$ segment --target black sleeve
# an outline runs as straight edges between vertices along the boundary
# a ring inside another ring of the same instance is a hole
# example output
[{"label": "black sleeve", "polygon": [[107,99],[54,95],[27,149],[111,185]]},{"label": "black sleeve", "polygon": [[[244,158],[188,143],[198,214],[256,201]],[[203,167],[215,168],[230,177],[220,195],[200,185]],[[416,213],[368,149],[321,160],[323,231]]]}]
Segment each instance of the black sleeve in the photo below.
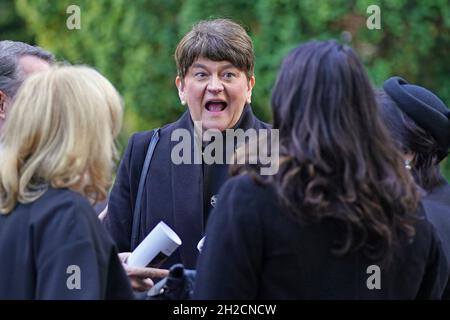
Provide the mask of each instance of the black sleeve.
[{"label": "black sleeve", "polygon": [[435,232],[432,232],[431,237],[431,245],[427,261],[425,273],[416,299],[440,299],[446,296],[446,286],[448,286],[449,276],[449,267],[447,259],[441,245],[441,243]]},{"label": "black sleeve", "polygon": [[132,298],[131,289],[123,269],[117,256],[117,252],[111,240],[97,218],[89,202],[75,198],[70,200],[62,199],[60,204],[52,204],[51,213],[44,219],[35,223],[33,228],[36,260],[36,299],[83,299]]},{"label": "black sleeve", "polygon": [[128,300],[135,299],[133,292],[131,288],[130,281],[123,268],[122,264],[118,258],[118,252],[114,247],[113,251],[109,257],[108,265],[107,284],[106,288],[105,299],[112,300]]},{"label": "black sleeve", "polygon": [[119,167],[113,187],[109,197],[108,207],[108,211],[103,223],[106,228],[115,242],[120,252],[126,252],[130,251],[131,244],[130,242],[131,234],[133,209],[134,205],[130,189],[131,187],[131,183],[139,184],[139,181],[134,182],[131,172],[131,162],[134,143],[136,135],[133,135],[130,139]]},{"label": "black sleeve", "polygon": [[257,294],[258,280],[261,271],[263,246],[263,236],[262,225],[255,199],[248,196],[252,194],[249,189],[239,184],[239,179],[230,179],[219,192],[219,201],[216,208],[212,212],[206,231],[206,240],[197,265],[197,276],[194,294],[194,299],[255,299]]},{"label": "black sleeve", "polygon": [[447,280],[447,283],[443,293],[442,298],[444,300],[450,300],[450,276]]}]

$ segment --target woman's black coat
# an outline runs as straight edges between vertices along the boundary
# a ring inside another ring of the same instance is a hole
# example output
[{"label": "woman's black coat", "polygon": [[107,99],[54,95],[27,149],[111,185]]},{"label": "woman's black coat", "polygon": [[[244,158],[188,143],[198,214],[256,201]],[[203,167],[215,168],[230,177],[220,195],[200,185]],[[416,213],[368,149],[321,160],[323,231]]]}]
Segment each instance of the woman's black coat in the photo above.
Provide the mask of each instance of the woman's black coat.
[{"label": "woman's black coat", "polygon": [[[189,112],[185,112],[179,120],[160,129],[160,139],[156,147],[147,176],[142,200],[139,236],[139,243],[161,220],[170,226],[181,238],[182,244],[163,266],[168,267],[173,264],[181,262],[186,267],[191,268],[195,267],[198,252],[197,245],[204,232],[204,192],[206,187],[204,184],[202,164],[174,164],[171,160],[171,152],[173,148],[180,140],[171,141],[171,134],[177,129],[185,129],[193,133],[193,124]],[[120,165],[115,183],[109,198],[108,213],[104,223],[118,246],[121,252],[132,250],[130,242],[133,212],[135,204],[139,180],[145,156],[153,130],[135,134],[131,137]],[[249,129],[265,129],[269,126],[256,118],[253,113],[251,107],[247,104],[236,127],[244,130]],[[220,187],[228,177],[228,164],[217,166],[214,183],[216,188]]]}]

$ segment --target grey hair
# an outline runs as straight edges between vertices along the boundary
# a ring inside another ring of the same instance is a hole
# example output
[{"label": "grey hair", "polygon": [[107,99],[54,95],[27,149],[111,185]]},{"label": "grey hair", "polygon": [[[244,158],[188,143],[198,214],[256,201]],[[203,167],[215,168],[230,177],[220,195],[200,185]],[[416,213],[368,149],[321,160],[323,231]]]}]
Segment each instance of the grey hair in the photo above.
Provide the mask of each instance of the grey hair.
[{"label": "grey hair", "polygon": [[54,55],[47,51],[39,47],[16,41],[5,40],[0,42],[0,91],[3,91],[8,97],[14,97],[18,89],[24,80],[24,76],[18,63],[19,58],[26,56],[33,56],[50,63],[55,61]]}]

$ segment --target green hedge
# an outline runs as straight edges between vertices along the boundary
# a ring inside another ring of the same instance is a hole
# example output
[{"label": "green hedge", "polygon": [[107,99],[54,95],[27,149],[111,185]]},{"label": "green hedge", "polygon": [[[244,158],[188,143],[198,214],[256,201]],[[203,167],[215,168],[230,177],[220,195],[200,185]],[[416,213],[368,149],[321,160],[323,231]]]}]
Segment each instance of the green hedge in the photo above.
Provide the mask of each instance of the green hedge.
[{"label": "green hedge", "polygon": [[[400,75],[412,82],[426,86],[438,94],[446,103],[450,105],[450,3],[446,0],[419,1],[396,0],[370,1],[360,0],[237,0],[233,1],[201,0],[113,0],[76,0],[17,0],[16,8],[21,17],[27,21],[29,32],[35,36],[38,44],[56,53],[59,58],[75,63],[85,63],[95,66],[111,80],[124,96],[126,103],[126,120],[124,130],[124,141],[132,131],[148,129],[174,120],[185,110],[178,101],[174,81],[176,71],[173,55],[177,42],[193,23],[201,19],[224,17],[235,19],[246,27],[254,41],[257,60],[255,71],[257,82],[254,93],[253,103],[257,114],[265,120],[270,120],[270,91],[282,58],[288,51],[300,42],[315,38],[340,38],[345,30],[352,35],[351,45],[359,52],[375,85],[379,86],[383,80],[394,74]],[[68,30],[66,26],[66,9],[71,3],[81,7],[81,30]],[[368,5],[378,5],[381,10],[381,30],[369,30],[366,26]]]}]

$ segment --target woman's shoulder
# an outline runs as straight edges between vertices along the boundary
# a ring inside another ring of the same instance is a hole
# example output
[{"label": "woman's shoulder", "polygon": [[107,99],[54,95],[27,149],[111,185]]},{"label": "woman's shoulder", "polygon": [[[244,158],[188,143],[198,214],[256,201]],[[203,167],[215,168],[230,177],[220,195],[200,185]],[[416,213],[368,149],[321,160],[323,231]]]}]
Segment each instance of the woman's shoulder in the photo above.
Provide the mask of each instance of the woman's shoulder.
[{"label": "woman's shoulder", "polygon": [[440,236],[439,235],[439,231],[436,227],[434,223],[430,220],[423,207],[420,207],[418,214],[418,220],[414,226],[415,232],[414,236],[411,243],[416,253],[423,252],[429,252],[429,250],[434,250],[438,247],[440,248],[443,244]]},{"label": "woman's shoulder", "polygon": [[84,217],[84,216],[89,218],[91,216],[96,217],[95,211],[93,207],[85,197],[78,193],[69,189],[63,188],[55,188],[49,187],[47,191],[43,195],[33,202],[27,205],[28,209],[31,213],[30,217],[32,222],[45,221],[56,219],[60,220],[65,219],[70,219]]},{"label": "woman's shoulder", "polygon": [[128,141],[128,146],[131,146],[134,151],[132,152],[136,152],[135,150],[144,152],[146,151],[152,138],[157,130],[158,130],[159,137],[162,142],[169,141],[172,133],[175,129],[183,128],[182,124],[179,123],[185,118],[184,114],[179,120],[165,125],[159,128],[150,129],[150,130],[136,132],[132,134]]},{"label": "woman's shoulder", "polygon": [[238,175],[227,180],[221,189],[219,196],[219,201],[223,201],[227,203],[228,206],[233,206],[236,213],[241,212],[245,215],[250,215],[253,213],[260,215],[266,212],[274,213],[278,208],[275,193],[271,185],[263,183],[257,179],[248,174]]},{"label": "woman's shoulder", "polygon": [[46,191],[41,198],[42,200],[47,202],[50,201],[51,203],[63,205],[72,204],[80,206],[87,206],[91,207],[89,201],[83,196],[79,193],[70,189],[66,188],[57,188],[49,187]]},{"label": "woman's shoulder", "polygon": [[153,136],[153,135],[155,131],[153,128],[152,130],[142,131],[133,133],[129,139],[128,144],[128,145],[133,147],[133,149],[139,149],[137,150],[143,149],[147,149],[149,142]]},{"label": "woman's shoulder", "polygon": [[450,207],[450,186],[444,178],[441,184],[440,184],[432,190],[424,197],[423,202],[426,203],[432,202],[439,203],[445,206]]},{"label": "woman's shoulder", "polygon": [[32,203],[25,209],[28,213],[29,219],[28,223],[29,227],[34,230],[34,235],[42,239],[43,235],[46,235],[47,239],[64,239],[64,241],[90,241],[95,238],[102,241],[106,240],[110,242],[103,230],[102,232],[103,227],[92,205],[87,199],[77,192],[68,189],[56,188],[49,188],[39,199]]},{"label": "woman's shoulder", "polygon": [[265,195],[271,193],[271,187],[256,177],[254,177],[249,174],[240,174],[242,175],[235,176],[227,180],[225,184],[224,183],[224,188],[236,191],[236,195],[241,195],[239,196],[245,197],[252,198],[258,195],[263,194]]}]

